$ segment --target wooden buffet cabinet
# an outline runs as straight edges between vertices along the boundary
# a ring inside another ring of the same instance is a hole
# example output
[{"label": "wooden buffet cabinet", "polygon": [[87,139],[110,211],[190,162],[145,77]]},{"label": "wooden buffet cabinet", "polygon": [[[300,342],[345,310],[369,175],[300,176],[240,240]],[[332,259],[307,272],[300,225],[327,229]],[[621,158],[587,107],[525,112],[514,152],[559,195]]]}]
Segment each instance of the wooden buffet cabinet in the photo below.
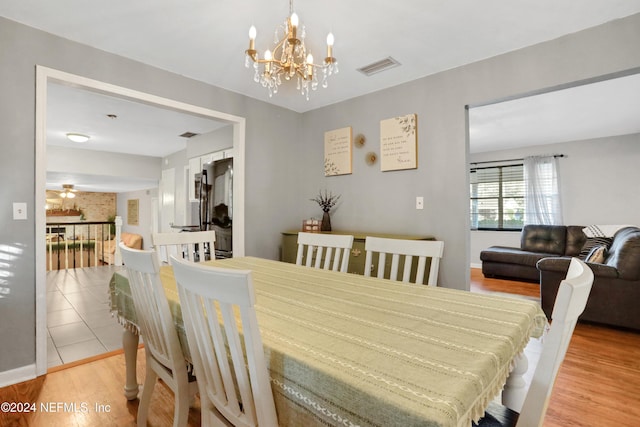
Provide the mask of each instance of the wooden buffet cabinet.
[{"label": "wooden buffet cabinet", "polygon": [[[333,231],[329,232],[321,232],[328,234],[348,234],[354,236],[354,241],[350,255],[349,262],[348,273],[364,275],[365,255],[365,241],[367,236],[386,238],[413,240],[435,240],[435,236],[420,235],[422,236],[392,234],[372,233],[341,231]],[[295,263],[297,251],[297,240],[298,230],[282,231],[281,261]],[[391,257],[387,257],[387,270],[390,269]],[[426,269],[427,273],[429,271],[430,259],[428,259]],[[376,264],[376,257],[374,257],[374,268]],[[412,273],[412,277],[415,273],[415,265]]]}]

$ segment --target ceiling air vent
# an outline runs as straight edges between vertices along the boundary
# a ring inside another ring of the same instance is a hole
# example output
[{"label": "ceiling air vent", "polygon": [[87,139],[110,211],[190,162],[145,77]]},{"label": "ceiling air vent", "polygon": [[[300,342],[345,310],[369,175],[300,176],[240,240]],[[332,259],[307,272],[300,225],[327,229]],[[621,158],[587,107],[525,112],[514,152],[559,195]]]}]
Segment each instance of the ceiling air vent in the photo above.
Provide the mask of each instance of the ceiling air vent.
[{"label": "ceiling air vent", "polygon": [[362,67],[357,70],[366,75],[369,76],[401,65],[398,61],[391,57],[386,58],[381,60]]},{"label": "ceiling air vent", "polygon": [[196,133],[190,132],[186,132],[178,136],[185,138],[191,138],[200,134]]}]

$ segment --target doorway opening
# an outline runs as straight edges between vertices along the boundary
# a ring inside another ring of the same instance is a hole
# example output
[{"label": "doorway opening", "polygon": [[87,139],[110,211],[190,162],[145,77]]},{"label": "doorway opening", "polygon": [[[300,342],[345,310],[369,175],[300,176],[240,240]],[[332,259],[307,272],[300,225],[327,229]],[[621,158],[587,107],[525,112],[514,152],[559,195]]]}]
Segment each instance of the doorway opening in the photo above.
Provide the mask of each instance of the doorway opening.
[{"label": "doorway opening", "polygon": [[[45,67],[38,65],[36,72],[35,186],[36,260],[43,260],[46,255],[46,215],[45,211],[47,155],[46,130],[47,116],[47,88],[50,83],[68,85],[111,96],[205,118],[209,118],[228,123],[233,126],[233,138],[234,176],[233,197],[235,204],[234,232],[233,237],[234,256],[244,256],[244,199],[245,131],[245,118],[173,100]],[[44,262],[36,262],[36,375],[44,375],[47,369],[47,330],[46,271]]]}]

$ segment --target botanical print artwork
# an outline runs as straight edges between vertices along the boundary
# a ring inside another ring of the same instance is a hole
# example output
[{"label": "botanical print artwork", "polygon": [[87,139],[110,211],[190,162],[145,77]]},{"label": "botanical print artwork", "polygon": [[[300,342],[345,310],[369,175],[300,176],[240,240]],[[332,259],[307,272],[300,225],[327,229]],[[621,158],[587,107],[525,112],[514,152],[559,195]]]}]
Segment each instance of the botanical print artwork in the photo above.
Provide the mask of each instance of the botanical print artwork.
[{"label": "botanical print artwork", "polygon": [[338,175],[339,175],[339,169],[335,163],[331,160],[329,158],[325,157],[324,169],[325,175],[325,176]]},{"label": "botanical print artwork", "polygon": [[129,199],[127,205],[127,225],[139,225],[139,199]]},{"label": "botanical print artwork", "polygon": [[325,132],[324,141],[324,168],[325,176],[352,174],[352,131],[351,127],[344,128]]},{"label": "botanical print artwork", "polygon": [[415,135],[416,127],[416,117],[415,113],[410,115],[400,117],[396,117],[395,120],[397,120],[400,127],[404,133],[406,137],[411,137],[409,136]]},{"label": "botanical print artwork", "polygon": [[410,115],[396,117],[380,121],[380,162],[382,171],[388,171],[409,169],[413,169],[417,168],[417,114],[408,114]]}]

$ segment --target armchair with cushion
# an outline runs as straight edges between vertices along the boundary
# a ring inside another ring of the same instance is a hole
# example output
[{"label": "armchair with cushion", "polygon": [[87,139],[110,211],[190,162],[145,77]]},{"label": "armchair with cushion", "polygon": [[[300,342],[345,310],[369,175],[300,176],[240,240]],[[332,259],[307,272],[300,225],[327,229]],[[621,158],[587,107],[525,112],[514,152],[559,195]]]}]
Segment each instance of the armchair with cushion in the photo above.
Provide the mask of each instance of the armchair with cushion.
[{"label": "armchair with cushion", "polygon": [[[97,242],[98,246],[98,255],[103,263],[111,265],[114,264],[115,258],[115,250],[118,243],[114,239]],[[133,233],[121,232],[121,241],[128,247],[134,249],[142,249],[142,236],[138,234]]]}]

